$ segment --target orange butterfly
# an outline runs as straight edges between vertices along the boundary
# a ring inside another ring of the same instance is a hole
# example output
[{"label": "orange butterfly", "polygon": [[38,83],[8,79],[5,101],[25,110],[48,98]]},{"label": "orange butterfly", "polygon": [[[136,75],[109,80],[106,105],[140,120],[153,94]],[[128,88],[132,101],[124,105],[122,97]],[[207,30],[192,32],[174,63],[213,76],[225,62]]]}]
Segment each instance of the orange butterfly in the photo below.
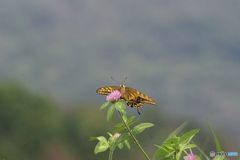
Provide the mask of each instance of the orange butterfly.
[{"label": "orange butterfly", "polygon": [[119,86],[107,86],[101,87],[96,90],[97,93],[103,95],[107,95],[114,91],[114,90],[118,90],[121,94],[120,100],[121,99],[122,99],[126,101],[128,106],[135,107],[136,107],[138,114],[140,114],[139,108],[143,106],[144,104],[145,103],[153,105],[157,104],[155,103],[157,102],[148,96],[137,90],[133,88],[127,87],[125,85],[121,85]]}]

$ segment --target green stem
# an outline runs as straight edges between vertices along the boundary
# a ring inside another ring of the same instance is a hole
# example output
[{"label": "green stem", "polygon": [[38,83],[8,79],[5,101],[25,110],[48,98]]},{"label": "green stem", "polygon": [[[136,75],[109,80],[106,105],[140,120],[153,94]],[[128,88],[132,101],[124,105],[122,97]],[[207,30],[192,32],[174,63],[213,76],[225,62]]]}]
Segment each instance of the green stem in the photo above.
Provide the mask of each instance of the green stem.
[{"label": "green stem", "polygon": [[142,152],[146,158],[147,160],[151,160],[147,154],[144,150],[139,142],[134,135],[132,131],[128,125],[123,118],[123,117],[122,113],[118,111],[119,115],[120,115],[121,119],[123,122],[127,130],[133,139],[134,141]]},{"label": "green stem", "polygon": [[109,150],[108,160],[112,160],[113,155],[113,151],[114,151],[111,147]]}]

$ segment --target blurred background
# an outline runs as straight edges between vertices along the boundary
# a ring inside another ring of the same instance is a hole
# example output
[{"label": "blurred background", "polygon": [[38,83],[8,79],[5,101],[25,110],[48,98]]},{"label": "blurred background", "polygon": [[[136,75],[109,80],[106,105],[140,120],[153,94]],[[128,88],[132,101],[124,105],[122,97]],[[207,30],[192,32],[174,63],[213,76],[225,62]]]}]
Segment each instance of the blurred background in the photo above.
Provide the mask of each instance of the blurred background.
[{"label": "blurred background", "polygon": [[[214,149],[212,138],[207,127],[208,121],[212,124],[223,146],[226,151],[235,151],[240,149],[240,121],[239,117],[240,109],[240,1],[232,0],[198,0],[194,1],[160,0],[99,0],[43,0],[39,1],[25,0],[2,0],[0,4],[0,157],[9,160],[90,160],[105,159],[107,155],[103,153],[95,156],[93,152],[96,142],[89,141],[89,137],[103,135],[110,131],[114,122],[118,121],[117,117],[111,122],[106,122],[105,111],[99,111],[99,106],[105,101],[105,97],[96,94],[95,91],[98,87],[106,85],[120,85],[110,79],[111,75],[120,82],[128,76],[126,85],[136,88],[157,100],[157,107],[145,106],[140,117],[134,109],[128,108],[129,114],[137,116],[139,120],[153,122],[155,126],[139,136],[144,147],[151,155],[155,149],[154,144],[160,144],[168,134],[185,121],[189,122],[189,128],[200,128],[201,132],[196,140],[207,153]],[[143,159],[141,154],[133,143],[133,150],[124,150],[116,153],[115,158],[120,160],[123,155],[127,159]]]}]

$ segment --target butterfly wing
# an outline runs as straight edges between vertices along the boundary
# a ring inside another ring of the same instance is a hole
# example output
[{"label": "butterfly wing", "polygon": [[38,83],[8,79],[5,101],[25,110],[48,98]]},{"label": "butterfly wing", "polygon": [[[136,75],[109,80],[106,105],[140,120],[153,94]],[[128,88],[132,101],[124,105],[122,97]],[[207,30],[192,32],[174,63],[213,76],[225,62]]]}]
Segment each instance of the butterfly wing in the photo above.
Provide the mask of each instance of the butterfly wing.
[{"label": "butterfly wing", "polygon": [[135,103],[140,104],[146,103],[154,105],[156,104],[156,101],[151,98],[150,97],[135,89],[130,87],[126,87],[125,91],[126,89],[125,95],[126,99],[128,99],[130,101],[135,101]]},{"label": "butterfly wing", "polygon": [[107,95],[114,91],[115,90],[119,90],[120,92],[120,86],[103,86],[105,87],[101,87],[96,90],[96,93],[103,95]]}]

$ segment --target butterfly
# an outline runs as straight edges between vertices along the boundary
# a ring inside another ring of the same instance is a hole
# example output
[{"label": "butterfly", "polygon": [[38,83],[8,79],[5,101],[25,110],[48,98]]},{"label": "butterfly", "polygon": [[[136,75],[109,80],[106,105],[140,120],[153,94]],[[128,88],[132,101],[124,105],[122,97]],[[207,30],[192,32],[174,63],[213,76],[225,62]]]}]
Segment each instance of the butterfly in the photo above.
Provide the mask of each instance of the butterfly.
[{"label": "butterfly", "polygon": [[153,105],[157,104],[155,103],[157,102],[148,96],[137,90],[133,88],[127,87],[125,85],[121,85],[119,86],[107,86],[101,87],[96,90],[97,93],[103,95],[107,95],[116,90],[120,91],[121,95],[120,99],[126,101],[127,105],[131,107],[135,107],[137,110],[138,114],[140,114],[140,112],[139,108],[143,106],[144,104],[145,103]]}]

